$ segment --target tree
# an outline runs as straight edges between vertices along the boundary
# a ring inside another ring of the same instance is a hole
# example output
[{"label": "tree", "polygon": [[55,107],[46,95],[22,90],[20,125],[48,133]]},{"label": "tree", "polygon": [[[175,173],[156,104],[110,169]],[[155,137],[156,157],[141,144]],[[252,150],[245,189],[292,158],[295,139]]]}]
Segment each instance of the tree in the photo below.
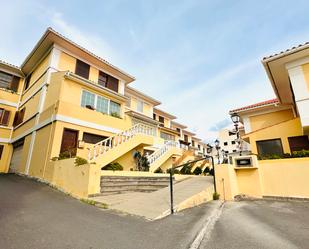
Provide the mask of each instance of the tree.
[{"label": "tree", "polygon": [[150,164],[146,156],[144,156],[138,151],[136,151],[133,156],[134,160],[135,160],[136,166],[137,171],[149,171],[149,166]]}]

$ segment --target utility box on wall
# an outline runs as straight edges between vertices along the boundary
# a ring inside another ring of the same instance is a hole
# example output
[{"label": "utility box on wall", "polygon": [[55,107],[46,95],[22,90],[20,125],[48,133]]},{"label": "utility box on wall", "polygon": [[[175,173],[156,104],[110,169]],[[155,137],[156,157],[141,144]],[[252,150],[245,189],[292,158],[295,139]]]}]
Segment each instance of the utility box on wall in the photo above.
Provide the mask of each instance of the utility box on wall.
[{"label": "utility box on wall", "polygon": [[258,161],[256,156],[254,155],[246,155],[244,156],[237,156],[233,157],[233,164],[235,168],[258,168]]}]

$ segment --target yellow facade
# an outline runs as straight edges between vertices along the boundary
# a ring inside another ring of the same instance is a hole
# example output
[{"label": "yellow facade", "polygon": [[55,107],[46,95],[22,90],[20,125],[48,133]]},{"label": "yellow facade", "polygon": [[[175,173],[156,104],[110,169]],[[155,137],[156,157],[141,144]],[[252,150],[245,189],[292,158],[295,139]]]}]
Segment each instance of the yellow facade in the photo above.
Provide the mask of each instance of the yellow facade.
[{"label": "yellow facade", "polygon": [[244,139],[249,141],[251,146],[251,150],[254,154],[258,154],[257,146],[255,141],[259,141],[271,139],[280,139],[282,144],[283,152],[286,153],[291,153],[289,144],[288,139],[288,137],[299,136],[303,135],[303,133],[299,118],[293,118],[293,119],[279,123],[280,124],[273,125],[269,127],[258,130],[254,132],[250,133],[244,135],[243,138]]},{"label": "yellow facade", "polygon": [[[49,28],[43,39],[30,54],[20,68],[11,66],[12,74],[18,73],[20,80],[17,92],[13,93],[0,89],[0,99],[9,103],[7,107],[0,103],[0,107],[10,111],[7,127],[0,127],[0,145],[4,145],[0,161],[0,172],[7,172],[12,171],[44,179],[53,184],[66,190],[76,196],[85,197],[90,194],[97,194],[100,190],[101,167],[113,162],[119,162],[128,172],[136,167],[133,157],[134,150],[144,153],[144,148],[156,152],[165,147],[165,141],[160,137],[159,122],[153,119],[154,107],[161,103],[127,86],[135,79],[128,74],[73,44]],[[161,166],[165,169],[169,167],[174,156],[181,156],[180,148],[172,147],[150,166],[152,171]],[[85,159],[90,163],[77,167],[74,163],[74,158],[59,160],[56,159],[72,146],[73,157],[77,156]],[[171,120],[177,118],[160,110],[160,116],[164,115],[164,132],[172,134],[178,142],[178,133],[171,129]],[[82,60],[86,69],[82,72],[89,70],[88,78],[77,70],[77,60]],[[105,88],[98,84],[100,70],[106,74],[108,82]],[[127,114],[128,110],[140,113],[138,117]],[[141,105],[138,101],[142,101],[142,111],[138,111],[136,106]]]}]

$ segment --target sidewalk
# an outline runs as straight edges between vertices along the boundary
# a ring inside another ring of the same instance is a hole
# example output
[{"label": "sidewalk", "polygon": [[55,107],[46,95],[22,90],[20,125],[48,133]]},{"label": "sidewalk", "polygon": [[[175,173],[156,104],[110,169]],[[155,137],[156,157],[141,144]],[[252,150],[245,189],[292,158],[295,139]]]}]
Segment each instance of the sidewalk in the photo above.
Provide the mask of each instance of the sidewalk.
[{"label": "sidewalk", "polygon": [[[135,192],[122,194],[94,197],[90,199],[107,204],[109,208],[114,210],[144,217],[147,219],[152,220],[158,219],[170,214],[170,189],[167,187],[151,193],[145,193]],[[200,177],[195,177],[189,178],[181,182],[174,184],[174,210],[179,211],[186,208],[196,206],[212,199],[213,187],[213,178],[208,176],[202,176]]]}]

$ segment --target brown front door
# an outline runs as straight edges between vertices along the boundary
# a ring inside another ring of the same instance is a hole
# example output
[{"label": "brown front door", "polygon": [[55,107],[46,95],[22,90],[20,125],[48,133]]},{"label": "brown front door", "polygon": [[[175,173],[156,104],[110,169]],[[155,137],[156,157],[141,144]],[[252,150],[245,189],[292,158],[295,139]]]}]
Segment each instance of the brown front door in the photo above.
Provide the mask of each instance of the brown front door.
[{"label": "brown front door", "polygon": [[308,136],[304,135],[306,136],[301,136],[289,137],[288,139],[291,152],[305,150],[309,150],[309,143]]},{"label": "brown front door", "polygon": [[67,152],[69,152],[71,156],[75,156],[76,155],[77,147],[78,131],[64,128],[62,140],[60,153]]}]

